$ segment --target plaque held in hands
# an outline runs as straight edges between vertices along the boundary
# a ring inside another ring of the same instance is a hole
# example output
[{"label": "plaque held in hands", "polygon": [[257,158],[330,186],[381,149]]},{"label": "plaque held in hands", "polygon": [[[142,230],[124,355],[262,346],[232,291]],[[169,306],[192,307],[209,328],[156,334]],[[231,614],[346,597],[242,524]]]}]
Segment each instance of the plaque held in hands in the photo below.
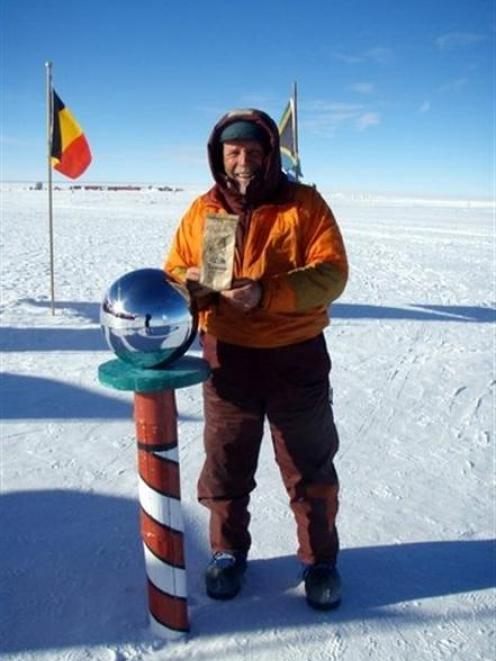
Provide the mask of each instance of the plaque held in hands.
[{"label": "plaque held in hands", "polygon": [[237,225],[239,216],[233,215],[220,215],[208,214],[205,223],[200,280],[201,284],[215,291],[227,290],[231,287],[233,274]]}]

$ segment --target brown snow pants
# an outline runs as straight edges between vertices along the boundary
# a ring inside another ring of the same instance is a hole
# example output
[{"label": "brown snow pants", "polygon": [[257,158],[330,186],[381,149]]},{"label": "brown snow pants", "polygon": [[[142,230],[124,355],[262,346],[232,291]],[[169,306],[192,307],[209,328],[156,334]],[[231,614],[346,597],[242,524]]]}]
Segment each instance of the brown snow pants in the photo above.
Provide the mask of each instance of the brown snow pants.
[{"label": "brown snow pants", "polygon": [[275,455],[296,521],[299,546],[298,556],[303,563],[327,562],[335,563],[338,551],[338,538],[335,523],[338,505],[338,480],[333,461],[338,448],[338,436],[334,423],[330,400],[329,373],[331,365],[323,334],[299,344],[269,349],[247,348],[224,343],[204,334],[202,340],[205,360],[211,365],[212,375],[204,385],[205,426],[204,439],[206,458],[198,483],[198,500],[210,510],[210,539],[212,551],[229,550],[248,552],[252,541],[248,529],[250,518],[248,507],[251,492],[256,486],[255,478],[265,416],[269,422]]}]

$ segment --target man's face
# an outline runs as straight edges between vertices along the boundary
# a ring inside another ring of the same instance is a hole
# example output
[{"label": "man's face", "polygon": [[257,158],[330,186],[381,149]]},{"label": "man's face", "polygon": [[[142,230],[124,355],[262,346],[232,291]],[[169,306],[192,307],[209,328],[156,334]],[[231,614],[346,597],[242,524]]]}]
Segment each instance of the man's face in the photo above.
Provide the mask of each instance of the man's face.
[{"label": "man's face", "polygon": [[244,195],[249,184],[262,167],[265,155],[264,149],[258,141],[250,140],[232,140],[223,143],[223,159],[224,169],[228,177],[237,183],[240,193]]}]

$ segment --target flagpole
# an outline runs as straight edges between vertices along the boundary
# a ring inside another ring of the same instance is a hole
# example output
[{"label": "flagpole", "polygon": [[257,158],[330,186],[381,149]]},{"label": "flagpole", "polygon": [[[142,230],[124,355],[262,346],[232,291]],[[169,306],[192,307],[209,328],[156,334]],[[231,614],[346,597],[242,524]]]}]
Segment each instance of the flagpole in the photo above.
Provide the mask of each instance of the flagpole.
[{"label": "flagpole", "polygon": [[53,104],[52,81],[52,61],[45,62],[46,72],[46,88],[47,110],[47,155],[48,177],[47,183],[48,197],[49,242],[50,264],[50,280],[51,312],[53,316],[55,314],[54,255],[53,226],[53,204],[52,181],[52,171],[51,158],[52,146],[53,124]]},{"label": "flagpole", "polygon": [[[293,149],[297,159],[297,163],[299,163],[298,140],[298,135],[297,112],[297,84],[294,80],[293,93],[293,111],[292,115],[293,129]],[[296,181],[300,180],[299,179],[299,173],[296,169]]]}]

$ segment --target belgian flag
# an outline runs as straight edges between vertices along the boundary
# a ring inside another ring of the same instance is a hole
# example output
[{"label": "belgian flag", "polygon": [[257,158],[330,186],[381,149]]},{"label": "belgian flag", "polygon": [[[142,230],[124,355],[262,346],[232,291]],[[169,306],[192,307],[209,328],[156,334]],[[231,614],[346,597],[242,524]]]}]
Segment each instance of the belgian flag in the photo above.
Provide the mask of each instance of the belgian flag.
[{"label": "belgian flag", "polygon": [[51,156],[52,166],[59,172],[74,179],[80,176],[87,168],[91,162],[92,158],[90,149],[84,133],[72,114],[53,89],[52,92],[52,122],[51,145]]}]

